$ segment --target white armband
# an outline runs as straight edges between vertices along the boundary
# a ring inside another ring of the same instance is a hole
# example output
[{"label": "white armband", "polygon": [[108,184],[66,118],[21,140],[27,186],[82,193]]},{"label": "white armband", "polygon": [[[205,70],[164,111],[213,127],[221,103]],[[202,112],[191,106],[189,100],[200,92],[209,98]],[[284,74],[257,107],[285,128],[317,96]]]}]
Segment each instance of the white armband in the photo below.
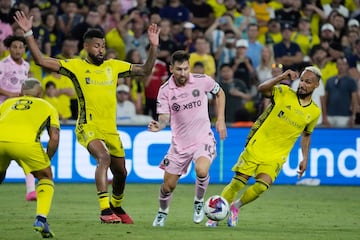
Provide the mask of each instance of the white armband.
[{"label": "white armband", "polygon": [[215,95],[220,91],[220,86],[217,82],[214,87],[210,92],[211,93]]}]

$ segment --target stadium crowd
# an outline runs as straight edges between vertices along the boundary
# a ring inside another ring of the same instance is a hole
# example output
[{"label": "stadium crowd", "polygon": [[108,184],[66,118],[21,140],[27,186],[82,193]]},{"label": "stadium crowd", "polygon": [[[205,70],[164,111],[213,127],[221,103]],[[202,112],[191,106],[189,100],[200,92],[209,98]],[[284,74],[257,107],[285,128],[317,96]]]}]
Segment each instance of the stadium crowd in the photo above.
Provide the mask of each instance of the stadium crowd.
[{"label": "stadium crowd", "polygon": [[[77,102],[73,85],[70,79],[55,72],[49,72],[36,65],[29,52],[24,46],[20,56],[14,57],[22,46],[12,46],[13,42],[25,43],[23,30],[16,24],[13,17],[16,10],[21,10],[28,16],[33,16],[33,33],[43,54],[60,59],[85,58],[82,35],[90,28],[98,28],[104,32],[107,45],[106,59],[114,58],[133,63],[142,63],[146,61],[149,44],[146,30],[150,23],[156,23],[161,27],[158,55],[152,74],[145,81],[139,77],[127,78],[118,77],[118,122],[142,124],[147,124],[151,118],[156,119],[156,98],[160,87],[169,77],[168,69],[171,54],[177,50],[184,50],[190,53],[190,66],[193,73],[208,75],[217,80],[226,93],[226,122],[235,126],[252,123],[269,103],[257,90],[256,86],[268,79],[290,69],[300,72],[307,66],[314,65],[321,69],[322,79],[320,86],[313,95],[313,99],[323,111],[318,125],[329,127],[353,127],[360,124],[360,0],[195,0],[191,1],[169,0],[86,0],[74,1],[44,0],[24,1],[0,0],[0,104],[5,98],[18,96],[20,91],[8,87],[26,80],[19,77],[9,78],[9,75],[3,73],[20,65],[27,71],[24,76],[39,79],[42,83],[44,93],[43,97],[55,106],[58,111],[62,123],[72,122],[77,116]],[[214,120],[213,97],[209,94],[210,119]],[[283,80],[282,84],[287,84],[296,89],[295,82]]]}]

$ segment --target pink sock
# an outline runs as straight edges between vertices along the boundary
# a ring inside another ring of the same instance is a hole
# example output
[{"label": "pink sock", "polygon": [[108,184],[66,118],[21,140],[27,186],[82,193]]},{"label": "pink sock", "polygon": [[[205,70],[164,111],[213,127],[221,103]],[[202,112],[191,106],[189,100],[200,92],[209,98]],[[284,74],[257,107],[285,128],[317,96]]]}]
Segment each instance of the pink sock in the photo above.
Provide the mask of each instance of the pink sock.
[{"label": "pink sock", "polygon": [[195,194],[195,200],[200,201],[202,201],[204,197],[206,190],[209,184],[210,177],[208,174],[206,177],[202,178],[196,177]]},{"label": "pink sock", "polygon": [[163,188],[163,185],[161,185],[159,196],[159,201],[160,209],[165,212],[166,212],[167,214],[168,210],[172,197],[172,192],[165,192]]}]

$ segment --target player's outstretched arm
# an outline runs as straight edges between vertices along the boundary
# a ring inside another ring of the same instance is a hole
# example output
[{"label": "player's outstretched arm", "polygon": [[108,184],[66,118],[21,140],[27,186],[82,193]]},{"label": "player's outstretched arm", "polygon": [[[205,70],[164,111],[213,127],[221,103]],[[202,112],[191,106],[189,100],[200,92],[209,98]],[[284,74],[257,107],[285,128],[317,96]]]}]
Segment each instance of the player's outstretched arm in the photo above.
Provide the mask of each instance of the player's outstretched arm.
[{"label": "player's outstretched arm", "polygon": [[286,71],[278,76],[275,77],[264,82],[258,86],[258,91],[260,91],[264,96],[269,97],[271,96],[272,92],[272,88],[277,84],[284,80],[290,79],[291,81],[297,79],[298,77],[298,73],[294,71],[290,70],[286,70]]},{"label": "player's outstretched arm", "polygon": [[159,42],[159,38],[160,28],[156,25],[158,24],[151,24],[148,29],[148,32],[147,30],[150,46],[147,59],[145,63],[141,65],[140,64],[136,64],[132,65],[131,74],[132,75],[149,76],[152,72],[157,56]]},{"label": "player's outstretched arm", "polygon": [[44,56],[41,52],[36,41],[33,36],[32,29],[33,16],[31,16],[28,19],[22,11],[16,11],[15,14],[14,19],[25,33],[24,36],[32,56],[37,65],[39,65],[47,69],[55,72],[59,71],[60,67],[60,64],[58,60],[53,58],[47,57]]}]

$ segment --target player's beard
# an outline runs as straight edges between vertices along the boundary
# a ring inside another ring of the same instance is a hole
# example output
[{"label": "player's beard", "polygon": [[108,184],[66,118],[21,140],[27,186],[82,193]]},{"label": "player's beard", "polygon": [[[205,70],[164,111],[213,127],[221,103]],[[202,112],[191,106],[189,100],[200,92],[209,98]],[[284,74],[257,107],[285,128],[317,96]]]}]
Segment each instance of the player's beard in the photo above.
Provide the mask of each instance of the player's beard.
[{"label": "player's beard", "polygon": [[88,53],[88,57],[89,57],[92,63],[98,66],[102,64],[104,61],[104,57],[102,56],[95,56],[94,54],[90,53]]},{"label": "player's beard", "polygon": [[297,96],[301,99],[303,99],[307,98],[307,97],[312,95],[312,92],[302,93],[299,92],[299,90],[297,92]]}]

